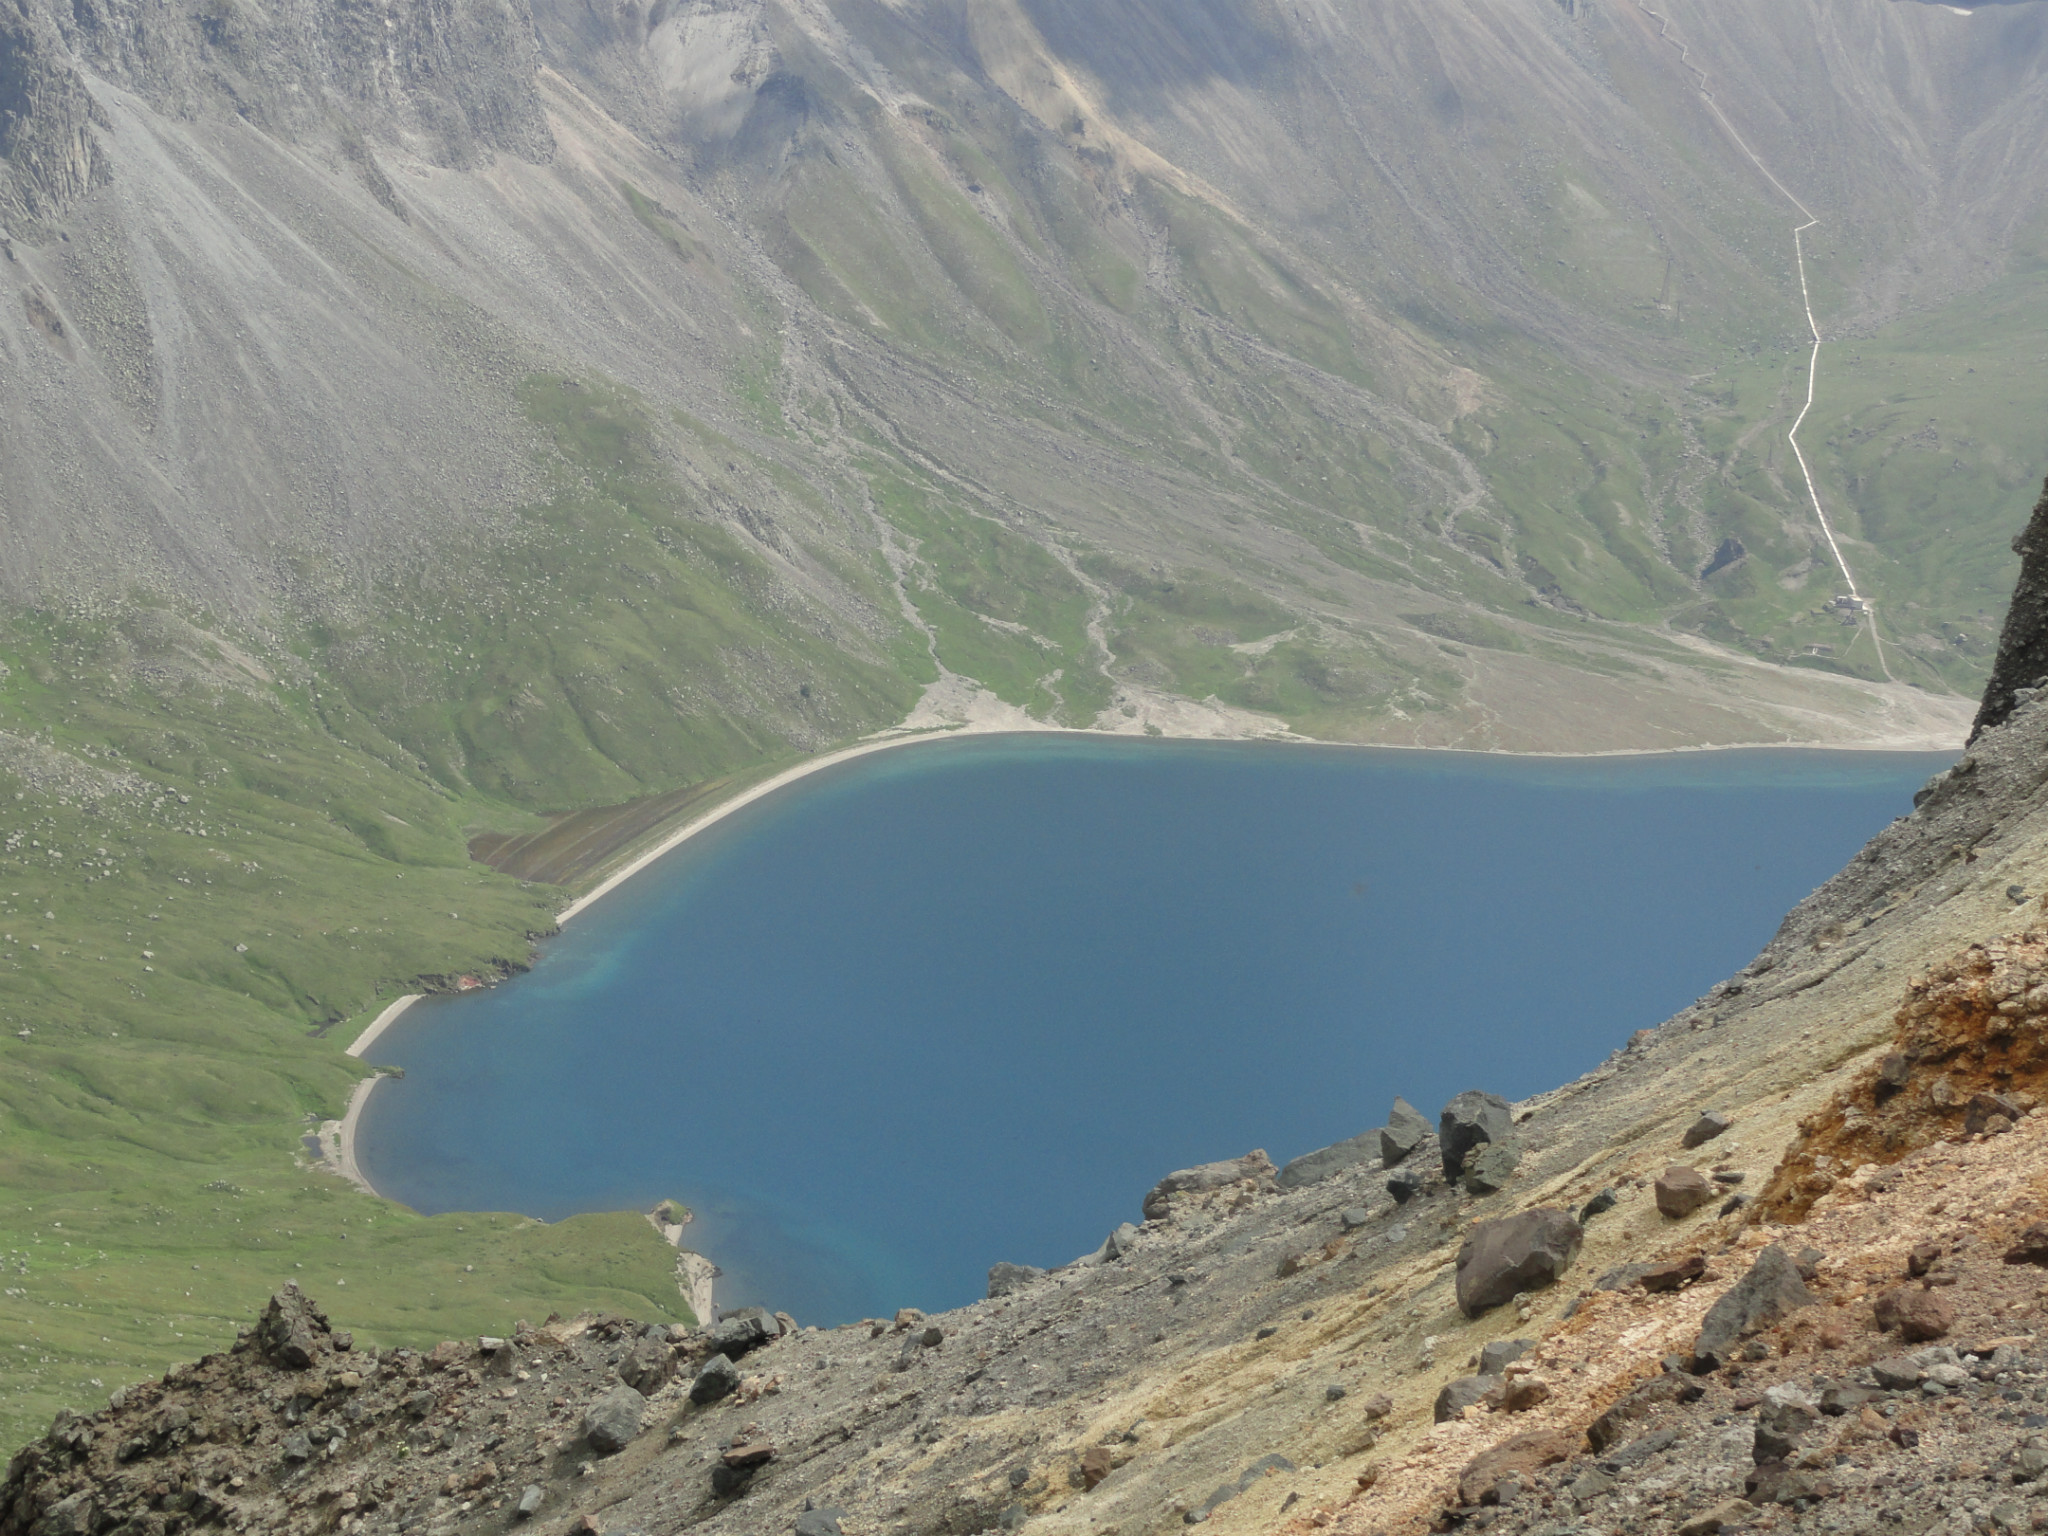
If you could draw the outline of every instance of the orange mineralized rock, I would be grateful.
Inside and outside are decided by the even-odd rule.
[[[1972,947],[1911,982],[1896,1014],[1894,1047],[1875,1065],[1861,1074],[1825,1108],[1801,1122],[1799,1134],[1756,1202],[1754,1219],[1781,1222],[1802,1220],[1818,1198],[1831,1193],[1850,1172],[1864,1164],[1889,1164],[1939,1140],[2006,1131],[2048,1091],[2048,933],[2032,930]]]

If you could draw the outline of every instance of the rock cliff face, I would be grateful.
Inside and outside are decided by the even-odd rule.
[[[2025,529],[2013,540],[2013,550],[2021,556],[2022,566],[2001,636],[1997,656],[1971,734],[1972,742],[1986,730],[2005,721],[2027,696],[2023,691],[2048,686],[2048,486]]]
[[[25,235],[65,212],[106,177],[106,164],[92,126],[93,111],[87,87],[72,65],[54,23],[35,0],[9,0],[0,9],[0,225]]]

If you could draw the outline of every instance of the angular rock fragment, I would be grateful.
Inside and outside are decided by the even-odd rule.
[[[800,1514],[795,1524],[794,1536],[844,1536],[842,1522],[846,1513],[837,1507],[818,1507],[807,1510]]]
[[[1729,1116],[1718,1111],[1707,1111],[1702,1113],[1682,1137],[1682,1146],[1687,1150],[1692,1150],[1720,1136],[1732,1127],[1733,1121]]]
[[[1577,1448],[1574,1438],[1560,1431],[1537,1431],[1510,1439],[1474,1458],[1461,1472],[1458,1488],[1460,1503],[1467,1506],[1498,1501],[1497,1489],[1502,1480],[1512,1475],[1528,1474],[1569,1459]]]
[[[1969,1100],[1966,1108],[1965,1131],[1971,1134],[1994,1133],[1994,1123],[2003,1122],[1995,1126],[1998,1133],[2009,1129],[2023,1116],[2023,1112],[2015,1102],[2001,1095],[1980,1091]]]
[[[1512,1134],[1512,1116],[1506,1101],[1493,1094],[1469,1090],[1453,1098],[1441,1112],[1438,1131],[1443,1171],[1446,1180],[1454,1181],[1461,1175],[1466,1155],[1480,1144],[1505,1142]]]
[[[1532,1409],[1551,1398],[1551,1387],[1539,1376],[1526,1375],[1509,1378],[1502,1392],[1501,1405],[1504,1412],[1519,1413]]]
[[[1684,1165],[1670,1165],[1657,1179],[1654,1186],[1654,1195],[1659,1211],[1669,1219],[1682,1219],[1715,1200],[1719,1192],[1711,1181],[1696,1168]]]
[[[1428,1121],[1403,1098],[1397,1096],[1389,1113],[1387,1122],[1379,1132],[1379,1145],[1384,1168],[1391,1169],[1405,1160],[1429,1135]]]
[[[1491,1308],[1509,1302],[1516,1294],[1541,1289],[1554,1283],[1567,1271],[1577,1254],[1583,1238],[1582,1228],[1567,1212],[1554,1208],[1539,1208],[1518,1215],[1478,1224],[1460,1247],[1456,1263],[1457,1303],[1466,1316],[1475,1318]]]
[[[1519,1166],[1520,1156],[1511,1143],[1495,1142],[1476,1147],[1466,1155],[1460,1184],[1468,1195],[1478,1196],[1494,1193],[1505,1187]]]
[[[1528,1340],[1516,1338],[1491,1341],[1483,1347],[1480,1353],[1479,1373],[1483,1376],[1501,1376],[1509,1364],[1522,1357],[1534,1345]]]
[[[1942,1255],[1941,1245],[1933,1243],[1920,1243],[1910,1250],[1907,1256],[1906,1266],[1909,1277],[1917,1279],[1923,1277],[1934,1268]]]
[[[1605,1187],[1585,1203],[1579,1214],[1579,1218],[1582,1223],[1615,1207],[1619,1198],[1616,1190],[1611,1187]]]
[[[299,1289],[295,1283],[287,1283],[284,1289],[271,1297],[253,1335],[256,1348],[270,1362],[288,1369],[301,1370],[313,1365],[331,1333],[328,1319]]]
[[[1684,1259],[1648,1267],[1637,1279],[1646,1292],[1663,1293],[1675,1291],[1700,1278],[1706,1271],[1706,1261],[1702,1255],[1694,1254]]]
[[[775,1317],[764,1308],[750,1307],[727,1314],[710,1330],[709,1342],[712,1349],[732,1360],[737,1360],[781,1335],[781,1326]]]
[[[1412,1168],[1398,1171],[1386,1180],[1385,1188],[1398,1204],[1405,1204],[1421,1193],[1425,1180],[1420,1171]]]
[[[620,1381],[647,1396],[652,1397],[667,1383],[673,1367],[674,1353],[664,1337],[652,1333],[637,1342],[617,1367]]]
[[[621,1385],[608,1390],[593,1401],[585,1411],[582,1424],[583,1434],[593,1448],[601,1454],[612,1454],[625,1448],[639,1432],[644,1419],[645,1399],[631,1387]]]
[[[689,1395],[691,1403],[702,1406],[721,1400],[739,1388],[741,1377],[736,1365],[724,1354],[714,1354],[706,1362],[693,1382]]]
[[[1468,1409],[1481,1404],[1502,1389],[1502,1380],[1499,1376],[1484,1375],[1457,1378],[1447,1382],[1440,1390],[1433,1404],[1433,1422],[1442,1423],[1456,1419]]]
[[[1945,1336],[1955,1324],[1954,1306],[1941,1292],[1914,1286],[1901,1286],[1886,1292],[1878,1298],[1874,1308],[1875,1320],[1880,1331],[1890,1332],[1895,1328],[1906,1342],[1927,1342]]]
[[[2010,1264],[2029,1264],[2048,1268],[2048,1226],[2035,1225],[2026,1229],[2015,1244],[2003,1254],[2003,1262]]]
[[[1345,1232],[1354,1231],[1369,1225],[1372,1218],[1370,1210],[1363,1207],[1347,1207],[1339,1213],[1340,1226]]]
[[[1717,1300],[1704,1319],[1693,1352],[1698,1371],[1710,1370],[1732,1358],[1734,1344],[1784,1320],[1798,1309],[1816,1304],[1791,1257],[1780,1245],[1772,1244],[1761,1251],[1749,1272]]]

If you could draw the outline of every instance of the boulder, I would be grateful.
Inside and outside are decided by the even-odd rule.
[[[716,1325],[710,1330],[708,1339],[711,1349],[735,1361],[780,1336],[781,1326],[772,1313],[761,1307],[749,1307],[724,1314]]]
[[[1702,1113],[1682,1136],[1682,1146],[1687,1150],[1692,1150],[1720,1136],[1732,1127],[1733,1122],[1730,1117],[1720,1111],[1707,1111]]]
[[[1028,1288],[1045,1278],[1046,1271],[1038,1267],[1000,1262],[991,1267],[988,1274],[987,1296],[992,1299],[1009,1296]]]
[[[1666,1168],[1655,1182],[1654,1191],[1656,1203],[1661,1213],[1670,1219],[1682,1219],[1715,1200],[1720,1193],[1711,1180],[1696,1168],[1683,1165],[1673,1165]]]
[[[1943,1253],[1940,1244],[1925,1242],[1914,1246],[1907,1255],[1906,1269],[1909,1277],[1917,1279],[1923,1277],[1937,1265]]]
[[[1452,1379],[1440,1389],[1433,1406],[1433,1422],[1442,1423],[1456,1419],[1467,1409],[1483,1403],[1502,1389],[1502,1378],[1493,1374]]]
[[[1385,1168],[1392,1169],[1406,1159],[1429,1135],[1428,1121],[1403,1098],[1397,1096],[1390,1111],[1387,1122],[1379,1132],[1380,1155]]]
[[[807,1510],[800,1514],[795,1525],[794,1536],[843,1536],[842,1521],[845,1517],[845,1511],[835,1507],[820,1507]]]
[[[253,1335],[257,1350],[270,1363],[287,1369],[302,1370],[310,1367],[327,1344],[331,1331],[328,1319],[299,1289],[295,1283],[288,1283],[283,1290],[272,1295]]]
[[[1496,1489],[1504,1478],[1526,1474],[1568,1460],[1577,1449],[1574,1437],[1558,1431],[1539,1431],[1512,1438],[1477,1456],[1461,1471],[1458,1488],[1460,1504],[1468,1506],[1497,1501]]]
[[[1684,1259],[1647,1267],[1637,1279],[1646,1292],[1661,1293],[1676,1291],[1702,1277],[1706,1269],[1706,1262],[1703,1256],[1695,1254]]]
[[[1944,1337],[1956,1323],[1953,1304],[1941,1292],[1914,1286],[1901,1286],[1883,1293],[1875,1304],[1875,1320],[1880,1331],[1890,1332],[1895,1328],[1906,1342],[1923,1343]]]
[[[2048,1226],[2035,1225],[2026,1229],[2015,1244],[2003,1254],[2003,1262],[2010,1264],[2030,1264],[2048,1268]]]
[[[542,1507],[545,1497],[544,1489],[539,1485],[530,1484],[525,1486],[515,1507],[515,1517],[523,1520],[532,1518]]]
[[[1175,1194],[1198,1193],[1246,1181],[1261,1189],[1274,1189],[1277,1170],[1266,1153],[1260,1148],[1238,1159],[1216,1162],[1173,1172],[1158,1182],[1146,1196],[1142,1208],[1146,1220],[1162,1219],[1168,1214],[1171,1199]]]
[[[665,1338],[657,1334],[651,1334],[639,1340],[618,1365],[618,1376],[624,1384],[651,1398],[669,1381],[673,1363],[673,1351]]]
[[[1534,1408],[1551,1398],[1551,1389],[1545,1380],[1535,1375],[1524,1375],[1508,1379],[1501,1398],[1501,1408],[1508,1413],[1520,1413]]]
[[[1279,1170],[1276,1181],[1282,1189],[1296,1189],[1319,1181],[1379,1155],[1379,1132],[1369,1131],[1358,1136],[1306,1154],[1291,1161]]]
[[[1870,1368],[1878,1386],[1887,1391],[1916,1391],[1925,1377],[1925,1369],[1907,1356],[1879,1358],[1872,1362]]]
[[[1485,1345],[1480,1352],[1479,1370],[1482,1375],[1498,1376],[1504,1373],[1507,1365],[1522,1357],[1533,1346],[1530,1340],[1518,1339],[1497,1339]]]
[[[1370,1210],[1363,1207],[1347,1207],[1339,1213],[1340,1227],[1347,1232],[1354,1231],[1369,1225],[1372,1219]]]
[[[1552,1285],[1568,1270],[1582,1244],[1583,1230],[1568,1212],[1554,1208],[1541,1208],[1477,1225],[1461,1246],[1456,1263],[1457,1303],[1466,1316],[1474,1318],[1522,1293]]]
[[[1970,1099],[1966,1108],[1965,1131],[1972,1134],[2009,1130],[2024,1114],[2017,1104],[2001,1095],[1981,1091]],[[2004,1121],[2003,1125],[1994,1126],[1995,1121]]]
[[[741,1379],[737,1366],[724,1354],[713,1354],[706,1362],[693,1382],[689,1395],[691,1403],[702,1406],[718,1401],[729,1395],[739,1387]]]
[[[1506,1186],[1520,1164],[1520,1154],[1510,1142],[1494,1142],[1476,1147],[1466,1154],[1461,1184],[1466,1193],[1473,1196],[1482,1196],[1496,1192]]]
[[[1417,1169],[1410,1168],[1400,1170],[1387,1179],[1385,1185],[1388,1192],[1398,1204],[1405,1204],[1421,1193],[1425,1182],[1423,1174]]]
[[[1748,1273],[1717,1300],[1704,1319],[1693,1352],[1697,1370],[1708,1371],[1729,1360],[1734,1344],[1780,1322],[1799,1309],[1816,1304],[1791,1257],[1781,1245],[1773,1244],[1761,1251]]]
[[[584,1437],[599,1454],[613,1454],[625,1448],[641,1430],[645,1412],[645,1401],[640,1393],[629,1387],[621,1385],[607,1391],[594,1400],[585,1411],[582,1426]]]
[[[1606,1187],[1589,1199],[1580,1211],[1579,1218],[1582,1224],[1592,1218],[1614,1208],[1618,1201],[1618,1193],[1611,1187]]]
[[[1453,1098],[1441,1112],[1439,1124],[1440,1151],[1445,1178],[1454,1181],[1460,1176],[1467,1153],[1480,1144],[1505,1142],[1512,1134],[1512,1116],[1506,1101],[1493,1094],[1469,1090]]]

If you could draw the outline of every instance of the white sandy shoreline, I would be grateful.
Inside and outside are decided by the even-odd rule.
[[[1293,745],[1565,761],[1771,750],[1859,753],[1902,753],[1960,751],[1964,743],[1913,737],[1855,743],[1765,741],[1658,748],[1630,748],[1575,752],[1512,752],[1499,749],[1438,747],[1398,743],[1333,743],[1279,732],[1264,736],[1139,736],[1134,733],[1056,726],[1028,720],[1020,711],[1005,719],[906,729],[902,727],[803,761],[695,814],[683,825],[625,863],[557,915],[557,926],[564,926],[608,894],[717,822],[809,775],[870,754],[932,741],[996,735],[1058,735],[1099,737],[1104,740],[1267,741]],[[359,1083],[343,1119],[323,1127],[323,1147],[333,1146],[328,1161],[333,1170],[367,1193],[376,1194],[355,1161],[354,1132],[363,1107],[380,1076]],[[345,1052],[358,1060],[422,994],[409,994],[388,1005]],[[330,1143],[326,1128],[336,1131]]]

